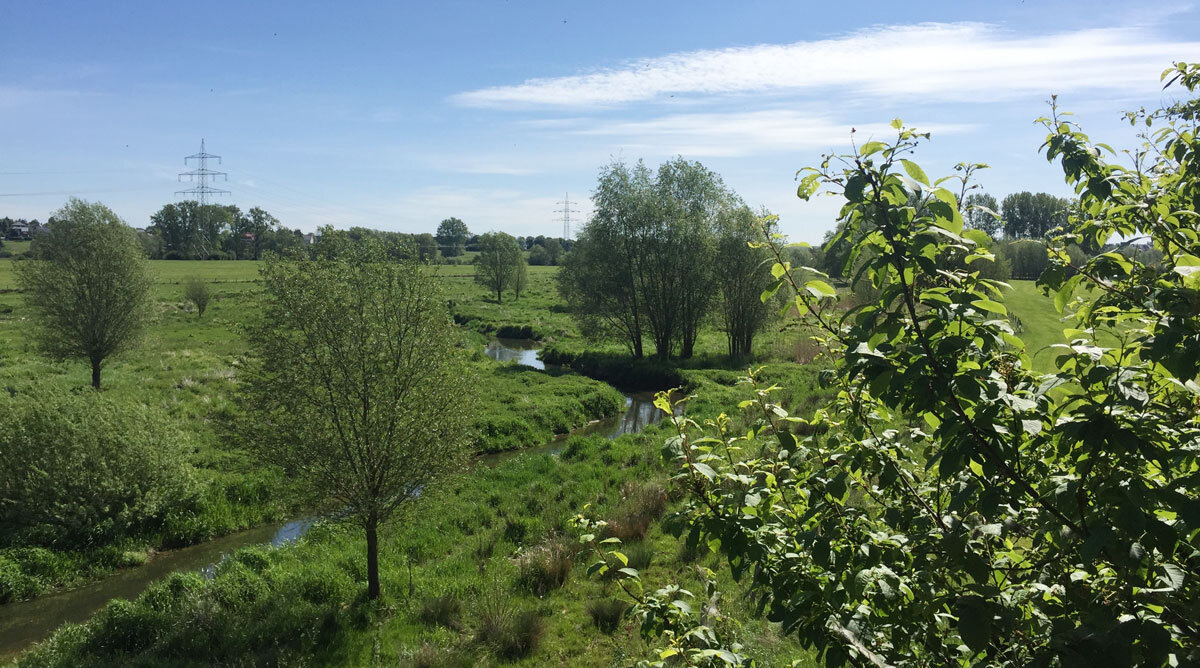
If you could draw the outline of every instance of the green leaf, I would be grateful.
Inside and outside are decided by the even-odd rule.
[[[958,625],[960,637],[967,646],[977,652],[987,649],[990,640],[992,629],[992,614],[990,608],[982,597],[971,595],[960,598],[955,607],[955,611],[959,618]]]
[[[782,282],[777,282],[775,285],[763,291],[760,296],[760,301],[765,303],[771,299],[782,286]]]
[[[813,173],[807,175],[801,179],[797,189],[797,196],[801,199],[808,201],[819,188],[821,175],[820,173]]]
[[[836,290],[827,283],[819,280],[813,280],[806,282],[805,287],[808,292],[817,298],[828,297],[832,297],[836,295]]]
[[[895,118],[891,121],[890,125],[892,128],[898,130],[902,128],[903,124],[902,120],[899,118]]]
[[[862,145],[859,150],[859,157],[867,157],[883,150],[887,147],[883,142],[875,141],[871,141]]]
[[[901,159],[902,165],[909,176],[916,181],[926,186],[930,185],[928,177],[918,164],[908,159]]]
[[[716,477],[716,471],[706,464],[699,462],[692,464],[692,467],[707,479],[711,481]]]
[[[1165,564],[1163,567],[1165,574],[1160,578],[1164,583],[1173,590],[1179,590],[1183,587],[1185,579],[1185,571],[1181,568],[1173,564]]]
[[[986,299],[979,299],[971,302],[972,305],[979,309],[1003,315],[1007,315],[1007,311],[1004,305],[998,302]]]

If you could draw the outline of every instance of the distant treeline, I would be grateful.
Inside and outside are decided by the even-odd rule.
[[[151,259],[183,260],[206,259],[233,260],[258,260],[267,252],[286,255],[310,249],[314,252],[333,253],[338,245],[327,243],[315,249],[323,237],[331,235],[353,243],[374,238],[386,248],[389,256],[438,263],[458,264],[465,253],[478,251],[480,235],[471,234],[464,223],[456,218],[445,219],[439,226],[437,234],[426,233],[412,234],[355,227],[340,231],[326,225],[313,234],[286,227],[274,215],[257,206],[245,211],[234,205],[202,205],[194,200],[166,204],[151,216],[150,223],[139,235],[146,252]],[[572,241],[540,236],[515,237],[521,248],[529,253],[528,262],[534,265],[557,265]],[[0,238],[7,236],[16,223],[27,221],[0,218]],[[30,229],[36,234],[39,221],[30,221]]]

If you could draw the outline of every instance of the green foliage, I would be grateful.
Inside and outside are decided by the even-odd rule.
[[[1001,208],[994,197],[986,193],[971,193],[964,201],[966,208],[964,212],[964,223],[966,227],[984,232],[991,238],[998,238],[1002,232],[1003,221],[1000,215]]]
[[[1005,197],[1002,203],[1004,234],[1010,238],[1042,239],[1053,229],[1064,223],[1072,206],[1071,201],[1045,193],[1031,193],[1026,191],[1012,194]]]
[[[497,302],[502,302],[503,293],[508,290],[514,290],[518,299],[528,280],[524,256],[514,237],[502,232],[483,233],[479,238],[479,254],[474,258],[475,272],[475,281],[495,293]]]
[[[37,259],[20,263],[16,270],[36,327],[35,334],[41,348],[54,358],[84,358],[92,365],[92,385],[99,390],[101,366],[110,356],[134,346],[144,328],[147,317],[146,307],[151,283],[141,245],[134,232],[104,205],[72,199],[54,214],[55,221],[47,234],[39,236],[32,248]]]
[[[845,195],[840,236],[857,254],[876,251],[865,267],[880,296],[842,319],[834,319],[829,298],[782,272],[837,366],[826,376],[838,398],[809,417],[797,417],[772,400],[780,388],[748,376],[759,397],[744,404],[760,412],[760,424],[747,433],[730,431],[727,421],[675,420],[679,434],[666,446],[692,501],[673,521],[689,542],[719,547],[736,575],[749,578],[767,617],[820,653],[828,665],[1186,665],[1200,660],[1198,546],[1200,531],[1195,378],[1200,369],[1200,236],[1195,232],[1200,156],[1195,116],[1171,109],[1129,116],[1152,131],[1131,166],[1106,163],[1107,146],[1094,144],[1056,111],[1047,120],[1046,157],[1061,164],[1080,204],[1049,244],[1050,266],[1039,280],[1074,321],[1050,374],[1036,373],[1008,322],[1002,287],[971,270],[984,253],[964,234],[956,193],[922,181],[902,158],[923,136],[901,126],[893,143],[872,142],[817,169],[819,182]],[[1115,253],[1073,260],[1067,246],[1101,247],[1111,239],[1145,236],[1163,253],[1163,272]],[[1169,71],[1193,93],[1200,84],[1200,67],[1183,64]],[[939,259],[966,251],[967,268],[939,269]],[[1089,300],[1074,300],[1080,288],[1091,292]],[[964,184],[974,167],[962,166]]]
[[[154,411],[99,396],[74,394],[44,387],[31,394],[0,395],[0,495],[0,546],[35,545],[63,548],[79,548],[101,544],[156,528],[172,505],[181,502],[188,492],[192,479],[184,458],[190,440]],[[59,579],[48,574],[38,574],[49,582]]]
[[[776,221],[774,216],[755,217],[747,207],[723,211],[719,219],[715,266],[721,269],[714,272],[719,291],[718,304],[722,325],[727,339],[728,353],[731,358],[746,358],[752,353],[754,336],[766,326],[776,304],[762,301],[756,298],[770,287],[772,282],[768,260],[770,254],[759,244],[752,244],[760,237],[762,226],[771,227]]]
[[[596,211],[564,260],[558,287],[583,332],[621,341],[635,358],[643,357],[643,336],[653,340],[656,356],[666,360],[676,348],[683,358],[692,357],[701,322],[708,314],[717,289],[715,259],[718,216],[739,204],[735,195],[726,189],[719,176],[697,163],[678,159],[662,164],[654,175],[640,162],[631,169],[617,162],[601,172],[594,199]]]
[[[211,296],[207,283],[198,277],[191,277],[186,280],[184,290],[184,295],[187,300],[193,304],[197,311],[198,317],[202,318],[210,300]]]
[[[452,217],[443,220],[439,225],[435,236],[442,255],[448,258],[460,256],[465,252],[465,245],[470,233],[465,223],[456,217]]]
[[[434,283],[415,264],[390,262],[376,243],[346,249],[337,259],[286,261],[272,258],[264,267],[265,300],[262,317],[249,331],[254,356],[246,385],[247,404],[253,413],[248,428],[251,443],[265,460],[278,465],[319,502],[342,508],[367,531],[369,590],[371,598],[379,596],[375,530],[418,493],[459,468],[468,443],[469,381],[449,315]]]

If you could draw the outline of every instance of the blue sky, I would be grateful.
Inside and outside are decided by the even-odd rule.
[[[613,159],[657,163],[679,154],[717,171],[749,204],[773,210],[793,239],[815,241],[832,225],[837,203],[826,197],[805,204],[795,198],[795,171],[849,145],[851,126],[857,140],[882,135],[893,116],[934,134],[916,157],[931,175],[948,173],[959,160],[990,163],[979,182],[994,195],[1026,189],[1067,194],[1060,172],[1037,154],[1045,131],[1033,124],[1053,92],[1096,139],[1128,147],[1134,138],[1120,111],[1170,101],[1157,77],[1174,60],[1200,60],[1200,10],[1185,3],[1026,2],[612,2],[168,3],[0,2],[0,215],[44,218],[70,195],[103,201],[136,227],[184,187],[175,178],[203,137],[229,174],[227,203],[267,208],[292,228],[358,225],[409,232],[432,231],[443,217],[458,216],[475,232],[499,229],[520,235],[561,234],[554,210],[567,191],[584,217],[598,170]]]

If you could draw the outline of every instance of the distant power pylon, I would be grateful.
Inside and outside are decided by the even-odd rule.
[[[564,200],[558,203],[561,208],[554,211],[562,215],[563,233],[563,239],[568,241],[571,237],[571,214],[579,214],[578,210],[571,208],[571,203],[568,193],[564,193]]]
[[[180,191],[176,191],[176,195],[190,196],[200,204],[200,214],[207,224],[208,211],[206,206],[211,195],[230,194],[230,191],[214,188],[208,185],[209,181],[214,181],[219,178],[227,181],[227,173],[208,169],[208,161],[216,158],[217,164],[221,164],[221,156],[207,153],[205,147],[205,142],[202,137],[200,153],[185,157],[185,165],[190,165],[190,161],[196,161],[196,168],[190,171],[180,173],[178,179],[182,182],[186,176],[188,181],[197,184],[192,188]],[[206,236],[207,225],[203,225],[194,238],[199,246],[198,250],[201,257],[206,258],[211,254]]]

